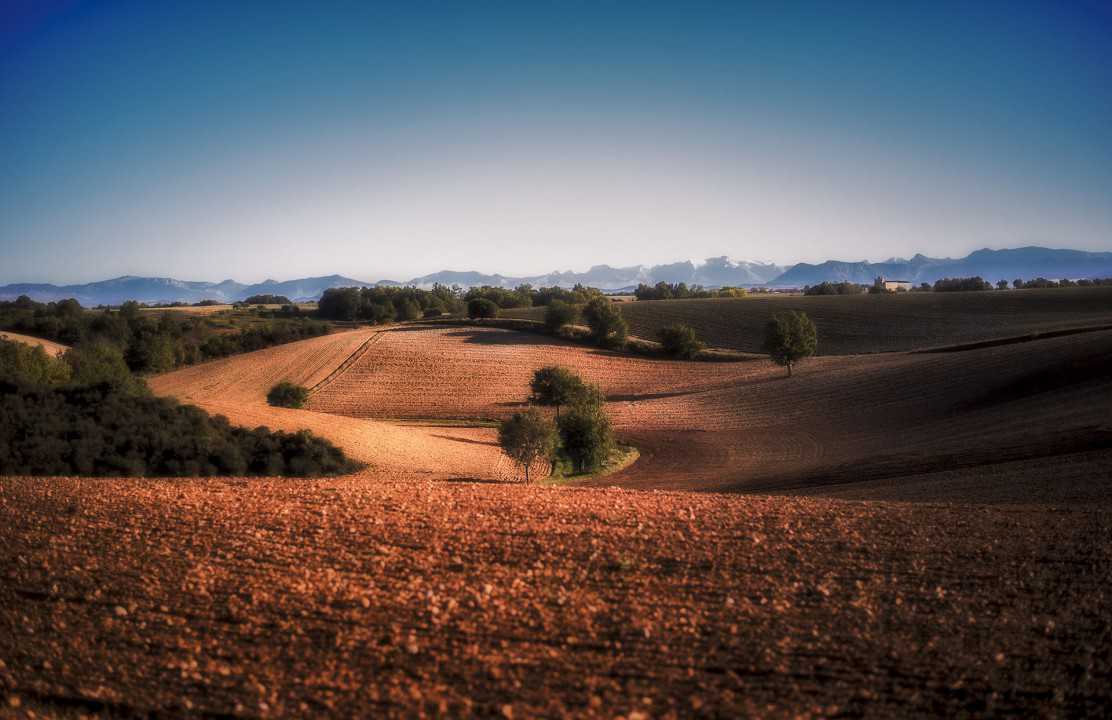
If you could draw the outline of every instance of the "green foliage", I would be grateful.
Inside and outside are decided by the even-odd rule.
[[[692,358],[706,346],[698,339],[695,332],[690,326],[683,324],[673,324],[662,329],[659,334],[659,340],[664,351],[668,354],[679,358],[688,359]]]
[[[575,306],[562,300],[554,300],[548,303],[544,318],[544,323],[546,328],[551,332],[556,333],[566,325],[573,324],[578,319],[579,311]]]
[[[852,295],[865,293],[869,290],[866,286],[859,284],[847,282],[842,282],[834,283],[825,281],[813,286],[805,286],[803,294],[808,296],[827,295]]]
[[[175,476],[248,475],[278,475],[301,476],[347,473],[357,468],[336,446],[307,432],[289,433],[232,427],[223,416],[211,417],[196,407],[180,405],[167,399],[125,393],[109,385],[59,388],[28,388],[0,382],[0,475]]]
[[[525,481],[529,483],[529,471],[532,464],[541,459],[551,459],[556,445],[556,431],[551,421],[535,408],[516,414],[501,423],[499,429],[499,443],[508,456],[524,468]]]
[[[285,296],[270,294],[256,294],[245,299],[243,303],[249,305],[288,305],[292,304],[291,300]]]
[[[968,278],[945,278],[936,280],[933,286],[934,292],[971,291],[979,291],[992,290],[993,286],[989,283],[979,276]]]
[[[469,301],[467,305],[468,317],[473,319],[480,318],[493,318],[498,316],[499,309],[498,305],[494,302],[486,298],[479,297]]]
[[[550,366],[536,370],[530,383],[530,387],[532,391],[531,402],[544,406],[555,407],[559,418],[560,407],[570,405],[587,399],[589,391],[587,385],[573,372],[565,367],[557,366]]]
[[[33,346],[0,338],[0,381],[20,385],[47,386],[61,385],[69,382],[71,375],[71,367],[64,362],[47,354],[41,346]]]
[[[582,312],[583,317],[591,331],[591,337],[597,344],[608,347],[616,347],[623,344],[628,334],[628,327],[619,310],[609,299],[600,296],[592,299],[587,303]]]
[[[294,307],[286,318],[268,319],[252,316],[249,326],[237,331],[237,321],[220,320],[173,313],[142,313],[139,303],[126,302],[116,311],[83,311],[75,301],[43,304],[22,297],[15,302],[0,302],[0,328],[53,340],[73,346],[106,343],[119,350],[131,370],[142,373],[162,372],[184,365],[325,334],[330,330],[328,323],[300,316]]]
[[[99,340],[80,344],[73,347],[64,355],[64,359],[72,370],[72,382],[76,385],[107,385],[117,392],[128,394],[145,393],[145,385],[132,375],[120,349],[107,341]]]
[[[378,323],[415,319],[434,309],[442,313],[457,314],[463,312],[463,303],[460,298],[461,290],[437,284],[430,290],[422,290],[417,288],[388,286],[355,288],[334,288],[325,290],[318,303],[317,314],[323,318],[349,321],[360,320]]]
[[[799,360],[813,355],[817,348],[817,331],[815,325],[807,315],[801,311],[789,311],[774,316],[766,325],[764,348],[774,362],[787,367],[789,378],[792,373],[792,367]]]
[[[307,400],[309,392],[305,387],[288,382],[279,382],[271,388],[267,395],[267,400],[269,404],[273,406],[298,409],[302,407]]]
[[[588,398],[573,405],[557,422],[562,442],[562,451],[573,463],[578,473],[591,472],[603,466],[611,455],[615,442],[612,428],[601,402],[601,394],[596,387],[588,393]]]

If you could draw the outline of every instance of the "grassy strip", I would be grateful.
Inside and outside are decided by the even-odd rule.
[[[601,469],[588,473],[575,473],[573,465],[570,460],[563,458],[558,459],[552,474],[539,482],[544,485],[568,485],[599,478],[624,470],[633,464],[639,457],[639,451],[634,446],[618,444],[612,451],[607,463]]]

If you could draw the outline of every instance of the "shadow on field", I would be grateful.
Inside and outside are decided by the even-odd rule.
[[[497,446],[499,443],[492,441],[484,441],[455,437],[448,435],[443,435],[433,434],[432,437],[450,440],[461,443],[470,444],[492,446]]]
[[[505,481],[487,478],[457,477],[439,479],[438,482],[454,484],[513,484],[515,483]]]

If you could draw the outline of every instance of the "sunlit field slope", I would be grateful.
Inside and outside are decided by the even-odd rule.
[[[1073,327],[1112,325],[1112,287],[1008,291],[933,293],[903,293],[896,295],[816,296],[754,296],[738,299],[672,300],[623,303],[619,306],[634,335],[655,341],[661,328],[673,323],[687,323],[711,346],[749,352],[760,352],[765,322],[776,312],[801,309],[815,321],[819,331],[818,354],[835,355],[908,350],[1018,336]],[[543,319],[544,308],[502,311],[504,316]]]
[[[63,355],[70,347],[59,343],[44,339],[6,331],[0,331],[0,339],[23,343],[29,345],[42,347],[47,354],[56,357]]]
[[[544,336],[493,328],[409,326],[334,335],[186,369],[154,380],[153,387],[226,414],[235,421],[284,427],[300,422],[340,443],[359,443],[354,456],[372,462],[388,462],[372,455],[382,438],[401,431],[393,419],[501,418],[525,406],[532,371],[547,364],[563,364],[602,387],[619,438],[638,447],[642,457],[626,470],[596,481],[633,487],[708,490],[847,492],[847,485],[870,482],[878,496],[900,499],[902,487],[919,499],[992,502],[1089,502],[1109,496],[1107,469],[1112,461],[1112,428],[1106,408],[1112,407],[1112,330],[953,352],[884,354],[817,358],[801,364],[792,379],[769,362],[707,363],[662,361],[599,350]],[[492,429],[425,430],[404,427],[405,438],[422,437],[457,449],[458,467],[437,466],[440,451],[426,455],[421,468],[490,478],[499,456]],[[287,378],[315,388],[304,411],[268,408],[262,399],[272,382]],[[949,472],[950,487],[942,496],[927,495],[934,475]],[[1030,482],[1012,482],[1014,473],[981,471],[1016,462]],[[446,439],[466,431],[472,444]],[[953,479],[952,472],[965,473],[966,482]]]

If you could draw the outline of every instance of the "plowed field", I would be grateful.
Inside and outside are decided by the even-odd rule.
[[[0,487],[0,688],[21,710],[254,716],[736,717],[750,715],[1100,715],[1112,700],[1112,555],[1108,514],[768,498],[448,483],[378,476],[313,482],[291,481],[2,479]]]
[[[914,350],[934,346],[966,343],[1052,331],[1067,327],[1112,325],[1112,287],[1037,290],[842,296],[754,296],[738,299],[672,300],[623,303],[619,306],[634,335],[655,341],[661,328],[676,322],[689,324],[709,346],[760,353],[765,323],[773,313],[789,310],[803,310],[815,321],[819,332],[818,354],[831,355]],[[544,308],[502,311],[504,316],[542,320]]]

